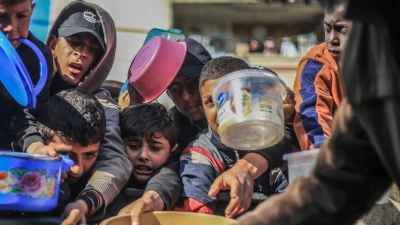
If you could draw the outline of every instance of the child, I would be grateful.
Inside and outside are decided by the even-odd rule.
[[[50,49],[40,41],[29,31],[29,27],[31,16],[36,4],[29,0],[0,0],[0,29],[7,37],[21,58],[34,84],[38,82],[40,74],[40,66],[38,58],[31,48],[24,44],[16,40],[21,37],[26,38],[38,47],[41,51],[46,59],[48,72],[45,86],[37,97],[37,104],[36,109],[28,109],[18,104],[10,95],[0,80],[0,105],[5,107],[1,107],[0,112],[0,150],[6,150],[23,151],[29,153],[56,155],[53,149],[45,145],[43,140],[40,136],[35,118],[40,114],[41,107],[49,99],[49,88],[51,76],[53,69],[53,61]]]
[[[101,207],[93,210],[86,205],[81,205],[76,202],[71,203],[66,209],[64,216],[87,216],[89,220],[96,220],[102,217],[106,206],[117,196],[128,180],[131,169],[131,165],[124,150],[123,140],[120,136],[119,117],[119,107],[113,100],[108,91],[100,88],[109,74],[114,61],[116,46],[116,32],[113,20],[107,12],[96,4],[83,1],[72,1],[62,10],[50,30],[46,43],[53,52],[56,66],[50,89],[52,95],[69,88],[80,90],[94,95],[104,107],[107,119],[105,139],[101,144],[97,160],[91,172],[91,176],[86,186],[82,187],[81,194],[90,192],[103,200]],[[72,208],[79,209],[79,215],[69,213]]]
[[[243,161],[247,161],[246,157],[253,157],[259,154],[266,154],[259,158],[254,163],[248,173],[236,175],[234,172],[230,179],[244,180],[244,183],[249,182],[251,187],[240,191],[247,194],[245,198],[239,199],[231,194],[231,202],[225,212],[227,216],[232,217],[244,213],[250,205],[254,186],[254,191],[261,192],[268,196],[274,193],[282,192],[287,185],[287,179],[280,170],[273,170],[281,164],[283,154],[289,152],[291,149],[290,141],[288,135],[278,144],[270,148],[254,152],[242,151],[238,150],[238,157],[235,153],[235,150],[226,146],[221,142],[218,130],[217,107],[214,103],[211,96],[215,85],[222,77],[231,72],[250,67],[243,60],[231,57],[220,57],[212,60],[206,64],[200,76],[199,84],[203,107],[210,127],[185,149],[180,158],[180,169],[183,186],[182,202],[174,210],[197,212],[212,214],[216,211],[216,198],[211,196],[215,194],[213,182],[220,174],[235,170],[243,165]],[[239,201],[246,201],[249,203],[240,205]],[[273,171],[275,175],[271,175]]]
[[[99,101],[93,96],[80,91],[71,89],[60,93],[52,97],[43,108],[41,115],[38,119],[39,123],[39,129],[44,139],[48,145],[55,149],[56,153],[68,155],[76,164],[70,168],[66,182],[70,184],[72,200],[74,199],[86,184],[88,176],[96,160],[99,153],[100,144],[103,140],[105,135],[106,127],[105,111]],[[76,201],[94,206],[90,208],[98,208],[102,201],[89,193],[88,199],[78,197]],[[85,222],[84,218],[78,218]],[[78,223],[77,219],[74,224]]]
[[[124,188],[115,200],[107,207],[105,219],[109,217],[117,215],[121,209],[141,196],[150,178],[156,170],[162,167],[172,152],[176,150],[178,146],[177,142],[178,132],[174,121],[172,117],[164,106],[158,103],[142,104],[125,108],[121,113],[121,130],[127,154],[129,159],[133,165],[130,179]],[[136,196],[127,196],[130,188],[141,189],[142,193]]]

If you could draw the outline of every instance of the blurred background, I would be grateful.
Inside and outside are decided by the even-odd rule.
[[[126,80],[127,72],[133,58],[144,42],[148,32],[153,28],[167,29],[174,28],[180,29],[185,36],[195,39],[205,46],[213,56],[231,55],[245,59],[249,64],[265,66],[275,71],[285,82],[287,86],[292,87],[298,63],[302,56],[313,46],[324,41],[324,35],[322,26],[323,16],[323,10],[316,0],[86,0],[100,6],[110,13],[114,20],[117,31],[117,49],[115,61],[108,79],[122,82]],[[48,31],[61,9],[73,0],[33,0],[37,4],[32,18],[31,27],[32,32],[41,40],[45,41]]]

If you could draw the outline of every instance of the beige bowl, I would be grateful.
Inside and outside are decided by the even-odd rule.
[[[141,217],[140,224],[143,225],[209,225],[231,225],[235,223],[235,220],[219,216],[197,213],[183,212],[163,211],[158,212],[152,212],[144,213]],[[118,216],[112,217],[100,223],[100,225],[132,225],[130,215],[124,215],[122,216]]]

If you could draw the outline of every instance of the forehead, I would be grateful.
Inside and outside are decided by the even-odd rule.
[[[328,8],[325,9],[324,14],[324,22],[340,22],[345,21],[345,5],[343,4],[341,4],[328,9]]]
[[[158,142],[165,143],[169,143],[169,142],[165,137],[161,131],[158,131],[154,132],[153,136],[149,137],[150,133],[149,132],[145,134],[146,136],[139,135],[139,134],[128,137],[123,140],[128,141],[134,141],[149,142],[153,140]],[[151,140],[147,139],[150,138],[151,138]]]
[[[202,86],[202,95],[203,97],[207,96],[212,95],[213,90],[216,84],[222,77],[221,78],[213,79],[212,79],[205,81],[204,86]]]
[[[11,12],[15,12],[30,11],[31,9],[32,2],[31,0],[21,1],[16,1],[16,4],[15,1],[8,1],[0,0],[0,12],[4,12],[6,11]],[[11,3],[12,2],[14,3]]]
[[[100,142],[94,143],[84,147],[79,144],[80,143],[70,142],[62,138],[58,135],[55,135],[49,144],[52,147],[57,151],[58,150],[65,150],[70,151],[76,153],[83,153],[89,151],[93,151],[98,150],[99,146],[100,146]]]

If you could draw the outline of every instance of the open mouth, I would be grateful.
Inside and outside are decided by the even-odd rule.
[[[149,167],[144,165],[137,165],[139,166],[135,166],[135,169],[136,173],[146,175],[151,174],[153,170]]]
[[[341,57],[340,56],[340,51],[334,50],[329,50],[330,54],[335,58]]]
[[[82,72],[83,68],[81,65],[73,63],[72,63],[70,64],[69,65],[70,71],[75,74],[78,74]]]

